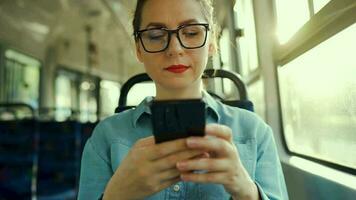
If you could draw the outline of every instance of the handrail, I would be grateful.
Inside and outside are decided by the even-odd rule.
[[[247,90],[245,85],[243,81],[242,80],[240,75],[234,72],[221,69],[206,69],[201,77],[205,79],[208,78],[217,78],[215,77],[223,78],[227,78],[231,80],[235,85],[237,88],[239,92],[240,98],[242,100],[247,100],[248,96],[247,95]],[[147,73],[141,73],[132,77],[126,82],[123,85],[120,91],[120,95],[119,100],[118,107],[126,106],[127,100],[127,96],[129,91],[136,83],[140,83],[152,81],[152,80],[148,75]]]
[[[0,107],[4,107],[7,111],[14,108],[18,107],[19,108],[25,108],[29,110],[31,114],[32,118],[35,118],[35,110],[31,105],[24,103],[0,103]]]
[[[203,78],[215,78],[217,77],[222,78],[226,78],[232,81],[238,89],[240,97],[240,100],[246,100],[248,99],[246,86],[245,85],[240,75],[234,72],[221,69],[207,69],[204,71]]]

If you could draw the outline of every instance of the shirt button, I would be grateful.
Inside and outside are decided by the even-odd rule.
[[[177,192],[180,190],[180,187],[177,183],[176,185],[174,185],[173,189],[176,193]]]

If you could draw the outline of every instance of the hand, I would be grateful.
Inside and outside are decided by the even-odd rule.
[[[166,142],[159,144],[155,144],[153,136],[139,140],[132,148],[125,159],[122,162],[109,182],[104,193],[104,199],[116,199],[119,195],[121,199],[142,199],[168,187],[173,184],[180,181],[180,173],[175,166],[177,162],[193,158],[202,154],[202,151],[188,149],[186,143],[186,139],[182,139]]]
[[[234,199],[259,199],[257,187],[241,163],[238,151],[233,142],[232,135],[232,130],[227,126],[216,124],[210,124],[206,126],[206,136],[202,137],[191,137],[187,139],[187,146],[192,149],[208,152],[210,156],[209,158],[202,158],[186,160],[177,163],[177,168],[182,172],[181,179],[184,181],[188,181],[204,183],[211,183],[222,184],[227,192],[231,194]],[[208,172],[201,174],[194,173],[194,170],[204,170]]]

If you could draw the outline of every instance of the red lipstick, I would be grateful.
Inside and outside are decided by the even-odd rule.
[[[166,68],[165,69],[173,73],[182,73],[186,71],[189,67],[184,65],[180,65],[181,64],[177,65],[172,65]]]

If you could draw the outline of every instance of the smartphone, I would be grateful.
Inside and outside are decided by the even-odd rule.
[[[185,138],[191,136],[205,136],[205,103],[200,99],[188,99],[186,100],[154,100],[150,106],[152,115],[152,119],[153,133],[156,143],[160,143],[181,138]]]

